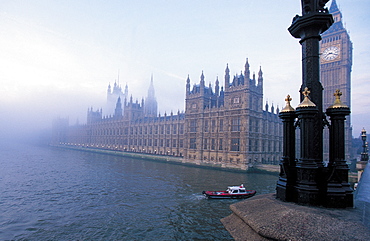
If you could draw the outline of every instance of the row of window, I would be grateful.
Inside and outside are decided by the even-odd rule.
[[[98,129],[94,129],[91,134],[96,135],[125,135],[132,134],[130,135],[138,134],[142,135],[142,134],[146,135],[147,134],[184,134],[184,124],[173,124],[171,125],[167,125],[143,127],[128,127],[120,128]]]
[[[204,120],[204,132],[214,132],[218,131],[219,132],[223,132],[224,130],[224,122],[221,118],[218,122],[219,122],[218,129],[216,129],[216,120],[210,120],[212,121]],[[278,128],[273,128],[276,127],[276,123],[269,123],[264,121],[262,131],[271,135],[279,135],[282,131]],[[230,128],[231,132],[238,132],[242,130],[241,127],[242,126],[241,119],[240,117],[236,117],[231,119]],[[249,130],[250,132],[254,132],[258,133],[260,131],[259,124],[259,120],[257,119],[252,118],[250,119]],[[196,133],[198,130],[197,126],[199,120],[195,119],[191,119],[189,123],[189,132],[192,133]]]
[[[95,143],[104,144],[127,145],[152,146],[182,148],[184,147],[184,139],[140,139],[134,138],[130,139],[126,138],[120,139],[110,139],[106,138],[99,141],[99,138],[93,138],[91,141]],[[224,144],[222,139],[210,138],[212,139],[204,139],[201,148],[204,150],[224,150]],[[262,143],[261,147],[263,152],[280,152],[282,149],[282,143],[279,141],[267,140]],[[248,144],[248,151],[252,152],[255,151],[260,151],[258,139],[250,139]],[[240,151],[240,138],[231,138],[230,145],[230,151]],[[196,138],[190,138],[188,148],[194,150],[198,148]]]
[[[167,124],[167,125],[136,127],[112,128],[108,128],[96,129],[92,130],[89,134],[102,136],[101,135],[134,135],[161,134],[184,134],[184,124]],[[204,132],[224,132],[224,119],[219,119],[217,124],[216,120],[204,120],[204,124],[203,129]],[[263,121],[262,132],[274,135],[279,135],[281,131],[279,128],[274,128],[276,125],[276,123],[270,123]],[[241,127],[242,123],[240,117],[235,117],[231,119],[230,127],[230,131],[234,132],[238,132],[242,130]],[[260,131],[259,124],[259,120],[251,117],[249,125],[249,131],[258,133]],[[189,133],[195,133],[199,131],[198,126],[198,119],[191,119],[189,122]]]
[[[262,152],[281,152],[282,150],[282,141],[264,140],[261,146],[262,148]],[[249,142],[248,150],[251,152],[255,151],[255,152],[259,151],[259,140],[254,140],[250,139]]]
[[[221,150],[221,152],[224,148],[223,141],[223,139],[218,139],[218,145],[217,147],[216,139],[210,139],[210,143],[208,140],[209,139],[203,139],[203,150],[209,150],[207,149],[214,150]],[[230,151],[240,151],[240,139],[238,138],[232,138],[231,140]],[[190,138],[189,141],[189,149],[197,149],[197,147],[196,138]]]
[[[321,41],[322,44],[330,42],[336,41],[341,39],[341,35],[337,36],[336,36],[324,39]]]
[[[159,147],[170,147],[177,148],[175,147],[183,148],[184,146],[184,140],[182,139],[177,140],[175,139],[129,139],[123,138],[125,139],[103,139],[105,140],[92,139],[92,143],[102,144],[109,145],[129,145],[140,146]]]
[[[221,118],[218,122],[218,128],[217,130],[216,120],[210,120],[212,121],[206,120],[204,120],[204,132],[214,132],[218,131],[219,132],[223,132],[224,130],[224,120],[222,119]],[[241,129],[241,122],[240,117],[236,117],[231,120],[231,131],[240,131]],[[198,131],[197,126],[198,120],[196,119],[191,119],[189,123],[189,132],[194,133]]]

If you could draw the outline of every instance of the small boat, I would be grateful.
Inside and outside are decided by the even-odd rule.
[[[255,190],[246,190],[243,184],[239,185],[241,186],[229,186],[226,191],[203,191],[202,193],[206,198],[213,199],[236,198],[248,198],[253,196],[257,193],[256,192]]]

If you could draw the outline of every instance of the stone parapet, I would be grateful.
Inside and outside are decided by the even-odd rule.
[[[256,196],[247,200],[233,204],[230,207],[233,213],[229,216],[220,220],[235,240],[298,240],[302,241],[307,240],[368,240],[370,239],[370,230],[362,224],[362,220],[361,213],[354,208],[340,209],[334,209],[317,207],[301,206],[293,203],[280,201],[275,198],[276,194],[265,194]]]

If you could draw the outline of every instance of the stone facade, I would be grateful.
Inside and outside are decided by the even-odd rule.
[[[213,89],[211,85],[205,87],[205,78],[202,72],[199,83],[190,88],[190,77],[186,81],[186,108],[184,113],[157,115],[157,108],[154,94],[153,79],[149,88],[147,101],[155,102],[147,105],[144,100],[133,102],[132,97],[128,101],[125,97],[122,107],[120,97],[116,102],[115,116],[102,117],[101,110],[95,111],[88,109],[88,120],[86,125],[70,126],[65,135],[58,135],[64,137],[63,141],[53,138],[54,144],[59,144],[122,151],[146,153],[156,155],[169,155],[183,158],[184,162],[199,163],[207,163],[223,167],[247,170],[249,166],[260,163],[277,164],[282,154],[282,124],[278,116],[279,108],[269,107],[267,103],[263,110],[263,74],[260,68],[257,80],[254,73],[251,79],[248,60],[245,65],[244,73],[230,77],[228,65],[225,70],[224,87],[220,87],[218,78]],[[154,110],[147,106],[153,106]],[[60,130],[61,128],[53,127]]]

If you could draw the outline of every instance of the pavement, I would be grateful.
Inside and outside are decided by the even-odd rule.
[[[235,240],[251,240],[255,241],[264,240],[293,240],[291,241],[320,240],[322,241],[331,240],[370,240],[370,231],[367,227],[363,225],[361,214],[356,208],[338,209],[333,209],[317,207],[303,206],[294,203],[284,202],[276,199],[274,194],[266,194],[262,195],[258,195],[249,199],[231,205],[232,214],[220,220]]]

